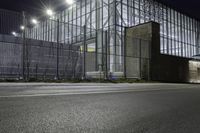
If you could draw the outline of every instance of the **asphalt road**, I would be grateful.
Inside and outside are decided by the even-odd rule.
[[[0,86],[0,133],[200,133],[200,85],[174,84],[46,84],[42,83],[38,84],[12,84],[2,83]]]

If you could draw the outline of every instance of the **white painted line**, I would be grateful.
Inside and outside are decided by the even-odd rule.
[[[116,93],[120,93],[135,92],[142,92],[155,91],[170,90],[181,90],[179,89],[138,89],[136,90],[110,90],[94,91],[86,91],[74,92],[62,93],[58,93],[48,94],[50,93],[42,94],[36,94],[20,95],[14,95],[4,96],[0,96],[0,98],[14,98],[29,97],[37,97],[52,96],[60,96],[75,95],[83,95],[98,94],[103,94]]]

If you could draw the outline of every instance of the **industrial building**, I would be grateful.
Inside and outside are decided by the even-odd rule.
[[[156,80],[180,82],[200,82],[200,70],[197,59],[196,61],[196,66],[192,72],[190,72],[190,62],[194,60],[193,57],[200,54],[200,21],[176,10],[166,5],[155,0],[78,0],[64,10],[58,11],[51,17],[44,17],[40,19],[38,24],[25,29],[25,38],[55,43],[64,45],[81,47],[75,52],[79,52],[82,59],[82,77],[87,78],[97,78],[101,77],[108,78],[138,78],[152,80]],[[196,77],[191,81],[189,77]],[[164,62],[159,64],[158,61]]]

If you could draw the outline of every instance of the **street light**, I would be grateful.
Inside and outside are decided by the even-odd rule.
[[[12,33],[13,36],[17,36],[17,34],[14,30]]]
[[[48,9],[47,8],[46,13],[48,16],[53,16],[54,14],[53,10],[52,9]]]
[[[23,30],[25,29],[25,26],[22,25],[21,27],[20,25],[20,29]]]
[[[72,5],[74,2],[74,0],[66,0],[67,4]]]
[[[37,23],[38,25],[38,22],[34,17],[31,21],[32,23],[36,25]]]

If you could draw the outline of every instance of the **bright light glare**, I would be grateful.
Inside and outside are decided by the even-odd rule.
[[[25,29],[25,26],[21,26],[20,29],[23,30]]]
[[[67,4],[72,5],[74,2],[74,0],[66,0]]]
[[[12,35],[17,36],[17,33],[13,31],[12,34]]]
[[[54,10],[48,9],[47,8],[46,13],[48,16],[53,16],[54,12],[52,11]]]
[[[30,21],[34,24],[37,24],[39,22],[35,19],[33,19]]]

